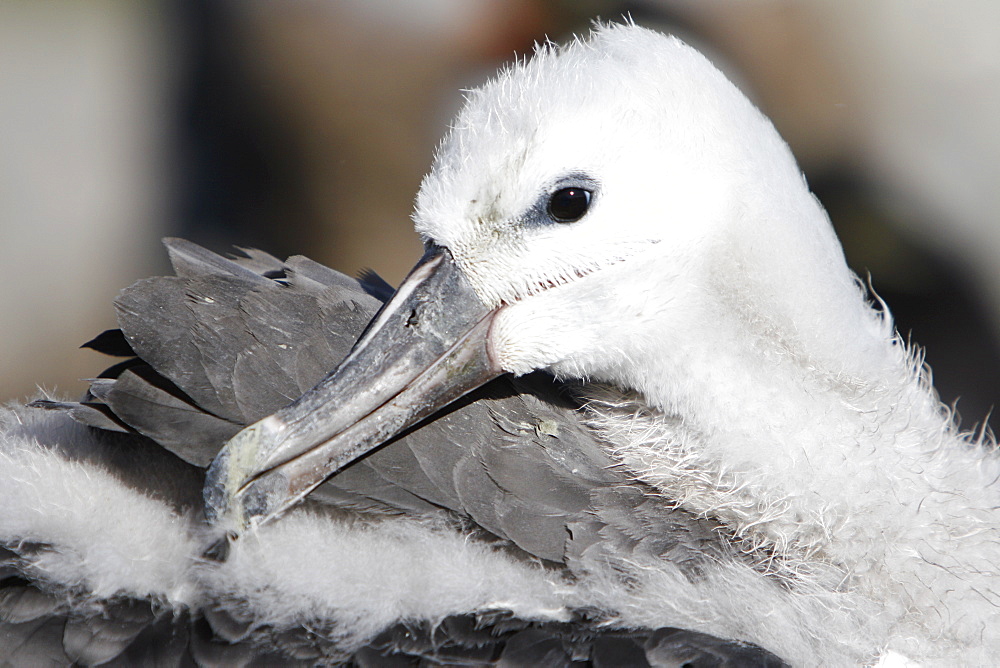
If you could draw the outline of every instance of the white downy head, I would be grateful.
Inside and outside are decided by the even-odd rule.
[[[865,364],[858,354],[871,356],[863,337],[885,334],[880,322],[868,316],[823,211],[811,196],[789,151],[768,120],[703,56],[680,41],[629,24],[599,28],[590,39],[560,48],[542,47],[531,61],[515,65],[490,84],[472,93],[417,197],[416,227],[424,237],[448,248],[488,305],[509,304],[495,327],[494,349],[505,369],[518,373],[547,367],[559,375],[611,381],[641,390],[649,400],[664,407],[679,396],[675,388],[663,387],[663,380],[689,365],[692,341],[732,345],[725,337],[758,335],[761,327],[782,346],[822,360],[822,366]],[[590,206],[579,220],[558,223],[549,213],[549,198],[566,187],[592,192]],[[864,330],[850,343],[827,335],[827,324]]]

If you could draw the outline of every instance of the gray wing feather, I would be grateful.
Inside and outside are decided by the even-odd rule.
[[[76,421],[98,429],[128,433],[132,431],[123,423],[101,402],[84,401],[78,402],[66,402],[41,399],[27,404],[32,407],[59,411],[68,414]]]
[[[163,242],[167,250],[169,259],[176,275],[180,277],[201,277],[209,275],[230,275],[252,283],[257,282],[263,284],[270,280],[264,275],[271,271],[281,270],[282,262],[263,251],[241,249],[245,257],[241,259],[226,258],[185,239],[175,238],[165,238]]]
[[[149,373],[148,369],[143,372],[131,370],[125,372],[112,382],[92,386],[91,392],[113,410],[119,419],[132,427],[139,433],[155,441],[184,460],[198,466],[207,466],[218,446],[236,433],[240,428],[240,424],[223,420],[203,410],[183,398],[164,389],[155,382],[141,376]]]
[[[300,256],[283,262],[265,253],[244,249],[244,257],[224,258],[181,239],[165,242],[177,276],[140,280],[115,301],[121,333],[105,332],[86,345],[125,359],[94,380],[82,402],[37,402],[93,427],[138,433],[159,445],[160,460],[170,452],[191,465],[161,461],[157,466],[174,468],[183,503],[197,505],[202,471],[224,442],[244,425],[272,413],[314,385],[346,355],[386,295],[386,284],[373,275],[357,281]],[[471,531],[488,532],[514,552],[573,571],[585,556],[624,560],[637,551],[696,567],[725,549],[716,527],[649,501],[640,484],[626,479],[580,419],[577,407],[551,378],[536,374],[523,380],[499,379],[326,481],[310,498],[344,510],[424,516],[445,514]],[[228,613],[206,610],[170,616],[157,612],[146,602],[116,602],[95,615],[72,613],[20,571],[18,551],[0,553],[0,619],[0,639],[27,663],[97,663],[110,658],[121,665],[249,664],[268,659],[314,663],[351,659],[357,665],[385,665],[398,659],[408,666],[420,660],[468,665],[620,665],[669,664],[673,657],[710,657],[703,665],[781,665],[760,650],[688,632],[609,632],[584,620],[575,625],[531,624],[503,614],[454,617],[432,628],[401,624],[350,659],[320,634],[275,633]],[[150,486],[150,494],[168,496],[142,469],[146,454],[122,455],[119,463],[128,484]],[[57,644],[50,655],[35,647],[40,637]],[[123,450],[143,443],[120,434]]]
[[[244,418],[234,400],[218,396],[211,380],[207,375],[195,333],[198,327],[198,315],[211,318],[210,314],[194,312],[185,296],[190,281],[180,277],[146,279],[137,283],[123,292],[115,302],[116,312],[121,329],[135,353],[159,374],[192,396],[205,411],[224,419],[241,422]],[[222,291],[214,298],[223,299]]]
[[[113,609],[100,616],[72,617],[66,621],[63,631],[63,646],[68,657],[75,663],[87,666],[102,664],[119,656],[132,644],[135,639],[154,619],[154,615],[148,604],[136,601],[126,601],[114,605]]]
[[[110,329],[103,332],[89,341],[81,345],[81,348],[88,348],[107,355],[121,357],[131,357],[135,354],[120,329]]]
[[[171,240],[167,244],[178,276],[144,280],[125,290],[116,302],[123,339],[106,333],[98,346],[120,353],[124,340],[145,363],[93,382],[91,396],[117,420],[194,464],[205,467],[223,443],[242,426],[274,412],[320,380],[347,354],[380,303],[363,283],[299,256],[284,264],[267,254],[245,251],[248,257],[225,259],[187,242]],[[401,437],[324,484],[313,498],[354,510],[363,509],[417,514],[443,510],[476,524],[537,558],[564,564],[583,549],[569,544],[587,523],[599,522],[605,535],[617,536],[616,546],[634,549],[642,542],[639,520],[612,516],[620,500],[596,492],[622,487],[643,498],[636,485],[618,472],[592,432],[579,422],[576,405],[549,379],[538,375],[521,380],[499,379],[455,408]],[[95,416],[86,420],[85,409],[64,403],[57,406],[93,425],[102,421]],[[649,513],[671,518],[675,513],[655,504]],[[685,516],[680,531],[693,521]]]

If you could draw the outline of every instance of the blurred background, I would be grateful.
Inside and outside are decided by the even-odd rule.
[[[279,256],[301,253],[350,273],[369,267],[396,284],[421,253],[409,219],[414,194],[465,88],[472,87],[547,36],[557,42],[599,17],[613,20],[628,12],[640,24],[675,33],[709,54],[774,120],[833,219],[852,265],[891,306],[901,332],[924,346],[943,400],[957,403],[965,427],[980,425],[1000,395],[1000,28],[1000,3],[990,0],[944,3],[933,0],[663,0],[643,2],[527,0],[0,0],[0,268],[0,400],[26,398],[42,388],[75,398],[107,361],[76,346],[115,324],[112,302],[118,290],[139,278],[169,271],[159,238],[178,234],[225,253],[235,245],[259,247]]]

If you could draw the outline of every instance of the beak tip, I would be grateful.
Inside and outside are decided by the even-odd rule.
[[[240,431],[224,446],[207,472],[204,495],[206,517],[211,525],[238,533],[266,523],[300,501],[324,480],[404,429],[501,373],[489,352],[489,337],[496,309],[484,304],[445,248],[426,256],[375,318],[344,361],[314,388],[288,406]]]
[[[289,481],[282,471],[268,468],[268,464],[261,461],[264,445],[274,441],[274,418],[270,417],[243,430],[225,445],[207,470],[203,494],[206,518],[209,524],[218,528],[224,528],[237,535],[243,533],[247,528],[260,525],[277,515],[285,508],[292,494]]]
[[[230,523],[242,531],[249,523],[251,517],[268,517],[268,498],[277,492],[283,481],[287,484],[282,475],[264,475],[281,461],[272,461],[278,453],[286,425],[283,421],[272,415],[241,430],[224,445],[207,470],[203,494],[206,518],[211,525]]]

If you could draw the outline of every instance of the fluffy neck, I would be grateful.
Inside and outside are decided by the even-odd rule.
[[[805,253],[788,271],[754,274],[745,267],[761,266],[731,244],[716,250],[737,255],[734,263],[745,275],[711,291],[698,286],[702,298],[664,327],[667,352],[625,370],[618,381],[635,394],[590,388],[598,426],[606,431],[623,463],[687,509],[721,520],[739,541],[752,562],[793,589],[844,592],[856,598],[856,610],[876,604],[893,634],[883,641],[914,659],[942,658],[958,651],[980,651],[983,658],[1000,651],[1000,634],[991,622],[1000,601],[996,564],[1000,564],[1000,532],[994,509],[1000,504],[995,483],[1000,471],[992,446],[958,433],[921,371],[921,360],[892,335],[890,318],[869,308],[840,259],[826,262],[835,271],[808,284],[809,267],[825,259]],[[767,282],[774,276],[797,282],[787,289]]]

